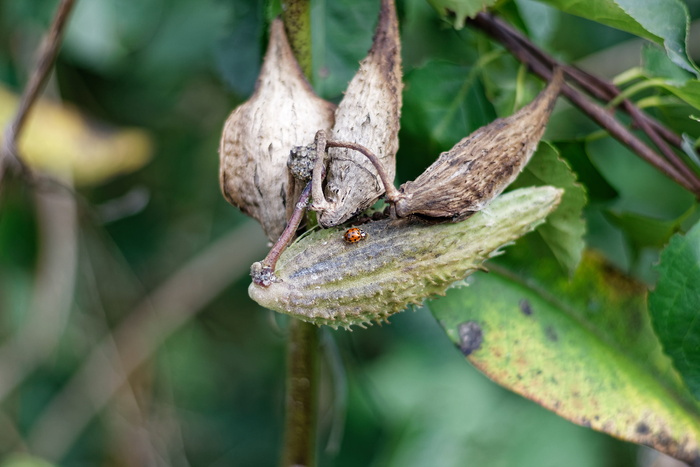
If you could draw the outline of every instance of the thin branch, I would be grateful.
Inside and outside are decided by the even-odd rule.
[[[493,23],[516,39],[538,59],[552,68],[563,67],[576,84],[594,97],[604,101],[613,101],[621,96],[621,92],[615,85],[572,65],[564,65],[542,51],[524,35],[500,18],[492,17]],[[630,115],[635,123],[652,141],[665,157],[696,189],[700,189],[700,179],[667,144],[669,143],[681,149],[682,138],[641,110],[628,99],[621,99],[619,107]]]
[[[78,249],[77,216],[77,202],[72,194],[61,189],[52,190],[35,190],[34,193],[40,237],[40,247],[32,298],[27,311],[28,318],[23,327],[0,347],[0,395],[0,401],[4,400],[27,376],[54,354],[66,325],[71,309],[76,278]]]
[[[666,158],[659,154],[647,145],[616,119],[609,110],[586,99],[581,92],[569,86],[565,86],[561,89],[563,95],[617,139],[660,171],[695,195],[700,199],[700,178],[684,164],[680,158],[663,140],[675,144],[679,142],[680,138],[664,127],[641,111],[629,101],[623,101],[622,109],[630,113],[637,125],[648,134],[654,143],[658,145]],[[516,58],[529,66],[535,73],[548,80],[551,76],[552,66],[561,66],[569,77],[591,94],[601,99],[612,100],[619,92],[616,87],[577,68],[559,63],[536,46],[505,22],[489,14],[480,13],[470,24],[486,32],[508,49]]]
[[[0,148],[0,182],[1,182],[5,167],[9,165],[12,169],[19,168],[26,174],[31,173],[19,155],[17,143],[27,120],[29,113],[37,98],[45,86],[59,50],[68,17],[75,3],[75,0],[61,0],[49,31],[43,41],[37,64],[24,91],[18,108],[13,119],[6,128],[4,135],[2,148]]]
[[[294,208],[292,216],[290,217],[284,230],[262,263],[267,268],[274,272],[278,259],[282,253],[295,236],[304,215],[311,193],[312,182],[309,182],[303,190]]]
[[[149,359],[165,340],[184,325],[231,283],[247,274],[249,265],[265,251],[265,244],[257,224],[248,222],[215,242],[175,272],[161,285],[144,298],[111,334],[106,335],[95,347],[82,365],[49,404],[34,424],[28,438],[31,451],[52,460],[60,460],[95,416],[127,381],[128,375]]]

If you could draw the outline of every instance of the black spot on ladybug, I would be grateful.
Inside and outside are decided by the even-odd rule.
[[[647,434],[651,431],[650,430],[649,426],[645,423],[644,422],[640,422],[636,425],[635,429],[638,434]]]
[[[547,326],[545,329],[545,335],[548,340],[552,342],[557,342],[559,338],[557,333],[555,329],[551,326]]]
[[[529,301],[525,299],[521,299],[519,302],[519,307],[522,313],[527,316],[531,316],[533,314],[533,310],[532,309]]]
[[[462,353],[467,356],[479,349],[483,340],[483,334],[480,325],[474,321],[469,321],[462,323],[458,326],[458,330],[460,341],[459,347]]]

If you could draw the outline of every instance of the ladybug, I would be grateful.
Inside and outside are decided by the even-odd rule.
[[[363,240],[367,237],[367,233],[363,230],[356,227],[354,227],[347,230],[343,236],[344,240],[348,243],[356,243]]]

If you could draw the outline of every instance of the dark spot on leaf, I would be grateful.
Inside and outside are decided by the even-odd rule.
[[[527,316],[531,316],[533,313],[533,311],[530,304],[528,300],[524,299],[520,299],[519,306],[522,313]]]
[[[642,434],[646,434],[650,432],[650,428],[647,424],[643,422],[639,422],[636,426],[635,428],[637,433]]]
[[[590,428],[591,426],[591,422],[587,418],[583,418],[580,423],[580,425],[585,427]]]
[[[479,349],[483,340],[483,334],[480,325],[474,321],[469,321],[462,323],[458,326],[458,330],[460,341],[459,347],[462,353],[467,356]]]
[[[553,327],[548,325],[545,329],[545,335],[548,340],[553,342],[557,342],[559,338],[557,333]]]

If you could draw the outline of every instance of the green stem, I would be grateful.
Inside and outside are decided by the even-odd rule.
[[[285,409],[286,416],[284,431],[284,442],[281,463],[282,467],[297,466],[315,466],[315,438],[318,377],[317,373],[318,359],[318,339],[319,331],[316,326],[293,318],[290,324],[288,344]],[[290,44],[304,74],[310,81],[312,69],[310,0],[285,0],[283,4],[283,19]]]
[[[283,2],[283,19],[288,38],[293,52],[305,76],[311,81],[312,67],[312,54],[310,0],[287,0]]]
[[[315,466],[315,439],[317,391],[318,333],[317,326],[293,318],[290,324],[287,361],[286,414],[283,455],[281,465],[285,467],[296,466]]]

